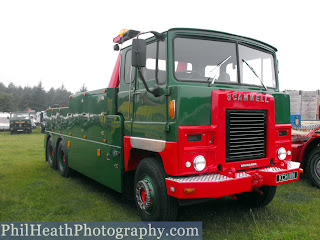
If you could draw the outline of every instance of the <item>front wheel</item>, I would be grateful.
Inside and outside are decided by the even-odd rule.
[[[312,185],[317,187],[320,188],[320,147],[316,147],[315,149],[311,151],[308,157],[306,169],[307,170],[308,178]]]
[[[166,175],[162,164],[160,160],[153,158],[145,158],[139,164],[135,174],[134,184],[135,188],[134,190],[135,198],[136,205],[140,216],[143,221],[173,221],[176,219],[178,211],[178,203],[177,199],[167,195],[167,191],[166,187],[165,180]]]
[[[271,186],[263,185],[263,186],[256,190],[248,192],[241,193],[236,195],[237,199],[239,202],[250,206],[257,207],[263,207],[269,204],[273,199],[275,195],[277,186]]]

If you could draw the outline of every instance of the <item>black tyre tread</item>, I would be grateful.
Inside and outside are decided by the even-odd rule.
[[[66,145],[64,140],[62,139],[61,139],[58,144],[57,153],[57,158],[56,156],[57,162],[57,164],[58,170],[61,176],[68,178],[72,176],[71,175],[72,170],[69,168],[68,163],[68,154]],[[60,167],[60,164],[58,162],[59,152],[62,148],[63,151],[65,156],[65,165],[63,171]]]
[[[252,191],[238,194],[236,195],[237,199],[240,203],[254,207],[264,207],[270,203],[273,199],[275,195],[277,186],[267,186],[265,185],[260,188],[260,190],[265,194],[264,196],[260,196],[256,191]]]
[[[320,188],[320,178],[317,177],[314,171],[314,164],[316,164],[316,161],[319,157],[320,159],[320,147],[317,147],[311,151],[308,156],[306,164],[306,170],[309,182],[314,186],[318,188]]]
[[[46,148],[46,160],[49,164],[50,167],[54,169],[57,169],[56,158],[55,149],[54,142],[52,137],[49,137],[48,141],[47,139]],[[48,147],[49,144],[53,145],[52,146],[53,156],[53,161],[51,165],[47,157]]]
[[[165,182],[166,174],[163,167],[162,163],[160,159],[152,158],[144,158],[140,163],[137,169],[135,176],[135,184],[141,179],[138,179],[141,173],[145,172],[149,172],[149,176],[154,178],[159,184],[161,200],[160,199],[160,204],[162,204],[163,209],[161,210],[161,214],[155,218],[150,216],[150,218],[146,219],[140,214],[142,220],[153,221],[175,221],[178,213],[178,201],[172,197],[167,195],[167,191]]]

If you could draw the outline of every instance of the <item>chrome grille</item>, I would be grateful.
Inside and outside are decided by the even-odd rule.
[[[227,162],[247,160],[253,159],[266,158],[266,111],[262,110],[227,110],[226,113],[227,114],[226,119],[226,160]]]

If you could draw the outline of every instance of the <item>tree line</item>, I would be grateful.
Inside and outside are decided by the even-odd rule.
[[[67,107],[69,103],[69,97],[72,93],[66,89],[63,84],[57,88],[52,88],[48,91],[45,90],[41,81],[36,86],[32,87],[26,87],[16,86],[11,82],[7,87],[0,81],[0,112],[25,111],[29,110],[42,111],[54,106],[54,105],[58,105],[62,107]],[[83,85],[79,92],[86,91],[85,85]]]

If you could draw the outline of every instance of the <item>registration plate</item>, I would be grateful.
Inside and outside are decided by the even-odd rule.
[[[280,182],[288,181],[290,180],[297,179],[298,177],[298,172],[289,172],[291,173],[278,174],[277,177],[277,183]]]

